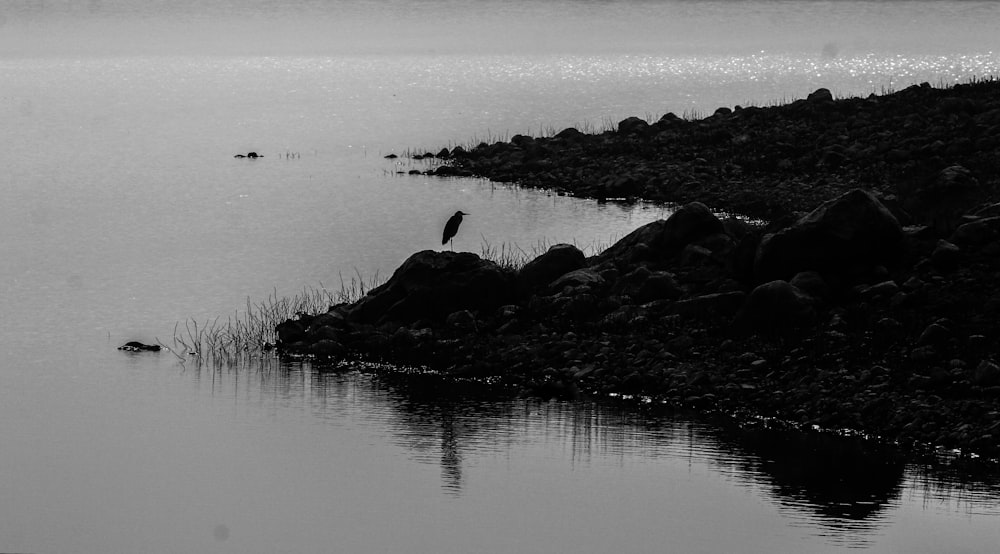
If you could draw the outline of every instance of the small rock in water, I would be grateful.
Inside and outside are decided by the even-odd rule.
[[[117,348],[120,350],[131,352],[154,351],[160,351],[161,347],[158,345],[150,345],[144,344],[140,342],[135,341],[131,341]]]

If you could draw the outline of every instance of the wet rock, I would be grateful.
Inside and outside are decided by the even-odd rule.
[[[117,348],[120,350],[130,352],[156,352],[161,350],[160,345],[150,345],[135,341],[130,341]]]
[[[315,356],[330,358],[338,358],[342,357],[346,354],[346,350],[342,344],[334,340],[328,339],[323,339],[316,342],[309,347],[309,353]]]
[[[824,203],[790,227],[765,236],[758,249],[755,261],[755,273],[758,279],[764,281],[789,278],[801,271],[814,270],[824,274],[850,275],[864,268],[886,263],[898,257],[903,236],[901,226],[893,215],[871,194],[860,189],[855,189],[833,200]]]
[[[303,340],[305,337],[305,331],[304,327],[300,322],[293,320],[287,320],[277,325],[275,329],[279,343],[291,343]]]
[[[546,252],[527,263],[518,273],[516,277],[518,288],[523,291],[530,291],[546,286],[556,279],[572,271],[583,268],[586,262],[583,252],[573,245],[565,244],[557,244],[549,248]]]

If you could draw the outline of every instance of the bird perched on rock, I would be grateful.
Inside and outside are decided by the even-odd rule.
[[[456,234],[461,223],[464,215],[471,215],[458,210],[454,215],[449,218],[444,229],[442,241],[442,245],[443,245],[451,241]],[[452,250],[454,250],[453,243],[452,244]]]

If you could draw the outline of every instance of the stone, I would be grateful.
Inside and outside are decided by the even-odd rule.
[[[936,346],[943,344],[949,340],[952,335],[952,331],[948,328],[938,323],[934,323],[926,327],[916,341],[917,346],[931,345]]]
[[[631,134],[643,132],[648,129],[649,125],[645,120],[632,116],[634,117],[629,117],[618,123],[618,132],[624,134]]]
[[[961,258],[961,249],[956,245],[943,239],[939,239],[930,257],[931,264],[938,270],[947,272],[955,270],[958,266]]]
[[[828,296],[830,292],[829,286],[820,274],[815,271],[804,271],[798,273],[791,279],[790,284],[802,291],[817,299],[822,299]]]
[[[794,328],[813,323],[815,317],[814,302],[811,297],[786,281],[774,280],[758,286],[751,292],[737,317],[736,323],[737,327],[750,332],[769,332]]]
[[[696,240],[709,235],[724,232],[723,223],[701,202],[692,202],[680,208],[667,219],[655,221],[635,230],[592,259],[592,265],[600,265],[606,263],[613,263],[617,265],[627,265],[633,259],[632,251],[643,247],[648,249],[648,257],[663,259],[674,256],[680,252],[682,248]]]
[[[445,322],[446,326],[457,331],[465,333],[473,333],[477,331],[477,323],[474,314],[468,310],[460,310],[447,315]]]
[[[680,297],[683,291],[672,273],[664,271],[658,271],[652,273],[644,280],[635,293],[635,300],[640,303],[645,303],[653,301],[665,299],[674,300]]]
[[[603,287],[606,283],[605,279],[597,272],[591,269],[580,269],[564,274],[550,284],[549,289],[553,292],[559,292],[570,287],[589,287],[593,289],[597,289]]]
[[[912,215],[922,220],[935,229],[940,236],[950,233],[959,225],[960,218],[979,203],[979,182],[968,169],[960,165],[953,165],[941,170],[934,178],[918,184],[904,195],[903,208]]]
[[[789,227],[764,236],[757,250],[754,268],[756,279],[766,282],[789,278],[802,271],[814,270],[823,274],[850,275],[859,273],[861,268],[868,268],[895,260],[898,256],[903,237],[902,228],[894,216],[872,194],[860,189],[855,189],[824,203]]]
[[[830,90],[825,88],[820,88],[815,91],[809,94],[806,99],[808,101],[814,103],[833,102],[834,98]]]
[[[136,341],[130,341],[117,348],[120,350],[130,352],[143,352],[145,351],[156,352],[161,350],[161,346],[157,345],[149,345]]]
[[[441,321],[451,313],[461,310],[493,310],[514,298],[513,278],[494,263],[471,253],[461,252],[437,252],[428,250],[415,253],[398,268],[387,282],[372,290],[349,310],[348,319],[364,323],[373,323],[386,320],[410,323],[423,318]]]
[[[1000,216],[993,217],[981,218],[959,225],[949,239],[950,242],[959,246],[981,246],[988,243],[997,241],[1000,236]]]
[[[585,256],[579,248],[568,244],[556,244],[549,248],[546,252],[527,263],[517,274],[516,279],[519,290],[526,292],[541,288],[549,284],[556,279],[572,271],[583,268],[586,262]]]
[[[677,314],[688,317],[705,320],[720,318],[729,318],[734,316],[743,305],[747,297],[746,293],[739,291],[707,294],[677,301],[673,304],[672,311]]]

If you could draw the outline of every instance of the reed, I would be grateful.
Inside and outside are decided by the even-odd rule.
[[[377,272],[370,278],[364,277],[355,269],[355,275],[347,279],[341,274],[339,289],[330,290],[321,283],[316,287],[305,287],[297,294],[290,296],[279,296],[276,289],[264,300],[254,302],[248,297],[244,309],[236,311],[224,321],[219,317],[201,322],[193,318],[175,324],[171,345],[157,339],[157,343],[182,360],[195,359],[198,363],[209,362],[226,365],[244,362],[248,356],[259,356],[273,348],[277,341],[276,326],[286,320],[305,315],[324,313],[336,304],[357,302],[382,281]]]

